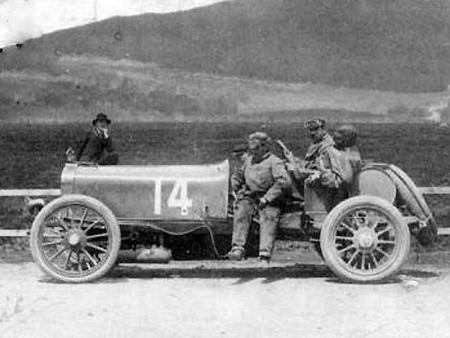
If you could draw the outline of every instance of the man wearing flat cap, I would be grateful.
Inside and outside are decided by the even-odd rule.
[[[239,144],[235,146],[234,146],[232,150],[232,152],[233,158],[237,160],[238,161],[243,162],[248,155],[248,148],[247,144]]]
[[[325,121],[321,119],[308,120],[304,125],[310,139],[311,143],[307,150],[304,161],[303,167],[290,167],[289,170],[292,171],[298,185],[301,187],[305,184],[314,189],[317,193],[323,197],[328,211],[337,203],[337,196],[341,196],[340,192],[343,188],[345,175],[344,169],[342,165],[342,157],[339,151],[334,148],[334,142],[327,130]]]
[[[288,179],[283,161],[270,151],[268,134],[261,132],[255,132],[248,137],[248,154],[241,168],[234,173],[231,179],[232,189],[237,195],[234,212],[232,244],[232,248],[228,255],[229,259],[236,260],[242,260],[245,256],[245,247],[254,211],[259,210],[260,232],[259,257],[265,263],[269,262],[272,254],[280,212],[281,198],[285,191]]]
[[[305,157],[305,167],[308,169],[318,169],[319,163],[321,158],[326,154],[327,150],[334,145],[334,141],[326,129],[326,125],[325,120],[321,119],[315,119],[305,122],[305,128],[307,131],[308,135],[312,142],[307,150]]]
[[[95,163],[101,165],[114,165],[118,163],[118,156],[114,151],[111,137],[109,134],[109,126],[111,121],[106,114],[99,113],[93,121],[92,120],[93,128],[88,133],[83,141],[76,150],[76,160]]]

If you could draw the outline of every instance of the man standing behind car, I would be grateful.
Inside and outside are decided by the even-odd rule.
[[[85,138],[78,148],[76,154],[76,160],[79,161],[92,162],[101,165],[114,165],[118,163],[118,156],[114,151],[111,137],[109,133],[109,126],[111,121],[106,114],[99,113],[96,118],[92,121],[93,127],[91,131],[90,130]]]
[[[248,137],[248,154],[241,168],[234,173],[231,179],[232,188],[237,197],[234,211],[232,245],[228,258],[234,260],[242,260],[245,256],[245,247],[254,212],[259,209],[260,236],[259,253],[260,260],[267,264],[271,259],[280,212],[281,198],[287,186],[288,179],[283,161],[271,152],[269,146],[270,139],[265,132],[255,132]]]
[[[360,170],[362,165],[360,152],[356,144],[357,134],[356,128],[352,125],[342,125],[334,131],[333,136],[334,143],[334,148],[340,152],[341,160],[342,176],[345,184],[342,192],[344,197],[348,197],[356,194],[358,189],[356,177]]]

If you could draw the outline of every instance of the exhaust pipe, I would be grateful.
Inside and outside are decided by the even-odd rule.
[[[136,250],[123,250],[119,252],[118,263],[152,263],[167,264],[172,259],[172,255],[171,250],[161,246],[152,245],[151,248],[143,248]]]

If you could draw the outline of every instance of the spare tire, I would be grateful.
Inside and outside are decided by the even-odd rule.
[[[407,206],[411,213],[425,223],[425,227],[421,227],[416,237],[421,245],[428,246],[437,240],[437,225],[432,213],[425,199],[420,191],[412,180],[403,170],[394,165],[390,164],[387,171],[386,171],[395,183],[397,187],[398,196]]]
[[[420,228],[416,236],[421,245],[428,246],[437,240],[437,228],[435,220],[429,207],[422,194],[410,177],[402,170],[396,166],[391,164],[375,163],[370,163],[361,170],[358,179],[358,191],[360,195],[367,195],[380,197],[393,204],[396,199],[399,200],[406,205],[409,212],[420,220],[425,225]]]
[[[397,192],[397,188],[395,183],[392,179],[388,173],[386,173],[386,169],[381,167],[375,166],[370,166],[362,169],[358,176],[357,182],[358,188],[358,195],[364,195],[375,196],[383,199],[393,204],[394,204],[396,197]]]

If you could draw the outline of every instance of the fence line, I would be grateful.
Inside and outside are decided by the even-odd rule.
[[[0,197],[20,197],[43,196],[61,196],[61,189],[0,189]],[[420,187],[419,190],[422,194],[433,195],[445,195],[450,194],[450,187]],[[19,229],[0,229],[0,237],[29,237],[29,230]],[[438,235],[450,235],[450,227],[448,228],[438,228]]]
[[[0,237],[28,237],[30,234],[30,230],[24,229],[0,229]]]
[[[431,194],[436,195],[443,194],[441,195],[450,194],[450,187],[420,187],[419,190],[422,194]]]
[[[21,197],[21,196],[25,197],[38,196],[60,196],[61,194],[61,190],[59,189],[0,189],[0,197]]]

